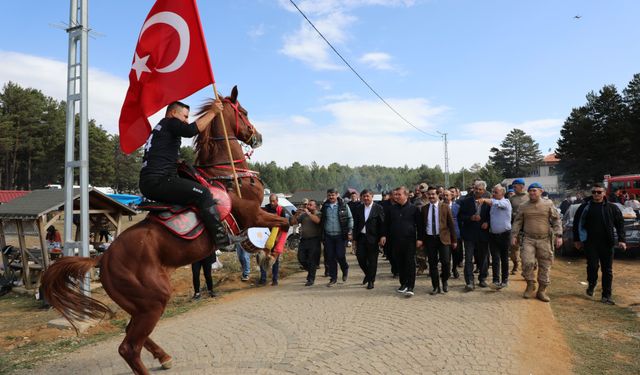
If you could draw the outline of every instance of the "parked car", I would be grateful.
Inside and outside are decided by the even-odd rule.
[[[614,203],[623,214],[627,248],[627,252],[632,253],[640,251],[640,221],[633,210],[618,203]],[[581,254],[582,250],[575,249],[573,238],[573,220],[576,212],[580,204],[573,204],[568,209],[562,219],[563,229],[563,246],[559,249],[556,250],[559,255],[574,255]],[[620,253],[621,249],[616,248],[616,253]]]

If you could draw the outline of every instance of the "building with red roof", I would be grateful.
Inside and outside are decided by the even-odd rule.
[[[21,197],[29,193],[30,193],[30,191],[10,190],[0,190],[0,204],[4,204],[9,202],[13,200],[14,199]]]

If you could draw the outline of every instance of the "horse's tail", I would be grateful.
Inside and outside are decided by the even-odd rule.
[[[102,256],[95,257],[97,258],[74,257],[65,257],[57,261],[53,264],[43,273],[41,281],[46,301],[63,315],[78,332],[75,322],[90,319],[100,320],[106,316],[112,317],[113,313],[110,308],[103,303],[84,294],[82,284],[86,274],[89,270],[97,265]]]

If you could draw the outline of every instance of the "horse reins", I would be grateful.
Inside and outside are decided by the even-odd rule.
[[[226,138],[224,137],[209,137],[210,141],[217,142],[226,141],[226,139],[231,140],[241,141],[250,145],[256,143],[255,137],[256,131],[254,127],[244,113],[239,107],[239,102],[234,103],[229,98],[225,98],[221,101],[231,106],[234,110],[236,127],[234,132],[234,136]],[[193,165],[199,169],[206,167],[210,167],[222,169],[231,169],[231,164],[236,164],[244,162],[249,159],[253,152],[253,149],[249,152],[245,153],[241,159],[217,163]],[[239,130],[240,132],[239,121],[240,119],[243,123],[251,132],[249,138],[243,141],[238,138]],[[243,168],[237,170],[245,175],[250,174],[254,174],[257,178],[259,172]]]

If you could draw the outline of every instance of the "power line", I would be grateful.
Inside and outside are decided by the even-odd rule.
[[[440,136],[435,134],[430,133],[423,130],[416,126],[402,115],[381,96],[351,65],[337,50],[325,37],[316,27],[312,22],[305,14],[297,5],[293,0],[289,0],[291,3],[306,20],[311,26],[319,35],[340,58],[344,63],[380,100],[392,111],[405,122],[409,125],[414,128],[418,131],[431,137],[440,138]]]

